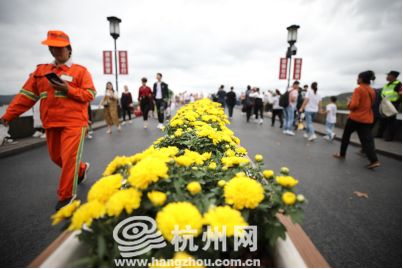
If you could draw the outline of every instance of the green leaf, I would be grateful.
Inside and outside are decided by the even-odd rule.
[[[304,216],[302,210],[294,209],[296,210],[293,210],[289,212],[288,213],[293,223],[301,223],[303,222],[303,218]]]
[[[101,260],[103,258],[106,252],[107,248],[105,239],[102,235],[98,235],[97,240],[97,250],[98,256]]]
[[[286,239],[286,230],[284,226],[280,223],[279,222],[275,222],[268,227],[265,232],[265,235],[266,241],[267,239],[272,247],[276,242],[278,238]]]

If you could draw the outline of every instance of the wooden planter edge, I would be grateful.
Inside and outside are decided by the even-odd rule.
[[[287,248],[287,251],[282,252],[279,249],[275,250],[274,259],[278,259],[277,266],[284,267],[289,267],[293,266],[298,267],[321,268],[329,268],[330,266],[304,231],[300,225],[292,223],[290,219],[279,213],[277,216],[282,224],[287,228],[287,237],[285,241],[279,239],[278,248]],[[59,247],[69,239],[77,234],[77,232],[73,233],[68,231],[64,231],[39,255],[27,266],[33,268],[44,266],[49,258],[57,251]]]

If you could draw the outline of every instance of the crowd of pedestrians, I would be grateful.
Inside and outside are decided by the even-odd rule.
[[[310,86],[306,84],[302,88],[299,81],[294,81],[291,87],[282,94],[279,90],[263,92],[257,87],[247,86],[246,90],[238,99],[232,86],[227,94],[224,85],[220,86],[216,94],[211,97],[220,104],[228,111],[228,117],[232,119],[235,104],[239,101],[242,106],[242,111],[246,116],[246,120],[248,124],[253,116],[255,123],[263,124],[265,111],[271,111],[271,126],[274,127],[277,119],[284,135],[295,136],[295,130],[304,130],[303,136],[309,141],[315,141],[317,137],[314,123],[315,115],[320,114],[325,114],[325,132],[324,139],[330,141],[334,140],[335,136],[334,128],[337,121],[337,96],[331,96],[327,102],[326,106],[322,106],[322,99],[317,82],[312,82]],[[340,151],[333,156],[338,159],[345,159],[352,132],[357,132],[362,148],[361,154],[366,155],[369,161],[367,168],[372,169],[381,166],[376,153],[372,130],[378,121],[379,126],[376,137],[383,138],[387,141],[391,141],[396,131],[396,117],[401,105],[401,82],[397,79],[400,73],[396,71],[390,71],[387,75],[387,84],[381,89],[374,90],[370,85],[375,79],[374,71],[366,71],[358,74],[357,82],[358,86],[354,91],[351,98],[347,99],[347,104],[349,115],[342,134]]]

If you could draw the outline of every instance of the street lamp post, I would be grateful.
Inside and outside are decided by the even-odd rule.
[[[119,23],[121,22],[121,19],[118,18],[113,16],[109,16],[111,17],[107,17],[107,19],[110,23],[110,34],[113,38],[114,40],[114,44],[115,62],[115,76],[116,90],[118,94],[118,77],[117,58],[117,52],[116,41],[117,39],[120,35]]]
[[[288,82],[287,89],[288,90],[290,86],[291,67],[292,63],[291,61],[292,57],[292,55],[296,55],[297,51],[295,44],[297,40],[297,32],[300,27],[301,26],[296,25],[292,25],[288,27],[287,26],[288,34],[287,40],[289,44],[289,46],[287,50],[286,56],[289,60]]]

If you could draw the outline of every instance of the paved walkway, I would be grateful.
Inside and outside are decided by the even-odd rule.
[[[330,264],[335,267],[401,267],[401,250],[402,174],[402,162],[386,156],[379,156],[383,166],[373,172],[363,168],[367,160],[356,154],[358,147],[350,146],[346,161],[334,160],[331,156],[338,148],[340,144],[336,140],[332,143],[319,139],[312,143],[305,140],[300,132],[294,137],[284,136],[278,127],[270,127],[266,122],[262,125],[247,123],[239,111],[235,111],[236,115],[229,127],[239,136],[243,144],[249,151],[250,156],[259,153],[265,155],[265,167],[278,169],[282,166],[288,166],[293,174],[300,180],[298,192],[303,193],[309,201],[305,208],[305,220],[303,228]],[[60,227],[51,227],[49,217],[53,212],[56,201],[56,190],[60,171],[49,159],[46,146],[43,145],[8,157],[0,158],[1,184],[0,207],[2,211],[0,218],[1,241],[0,250],[0,267],[24,267],[37,256],[60,232]],[[104,129],[98,129],[95,133],[94,139],[86,141],[84,149],[84,159],[92,164],[88,181],[78,187],[79,198],[85,199],[88,189],[101,175],[107,164],[117,155],[130,155],[143,150],[162,134],[155,127],[157,122],[153,121],[147,130],[143,130],[141,121],[137,119],[134,123],[125,125],[121,133],[114,129],[112,135],[107,135]],[[357,191],[367,193],[369,198],[360,198],[353,194]]]

